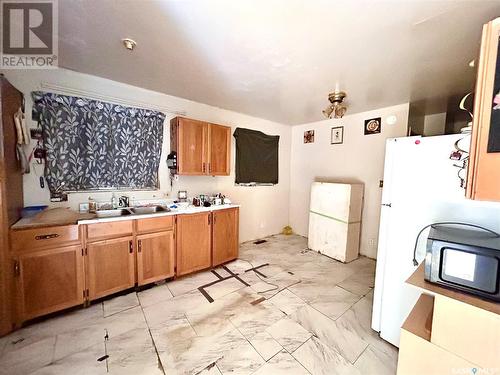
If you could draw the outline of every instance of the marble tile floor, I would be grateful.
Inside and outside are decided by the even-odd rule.
[[[346,265],[307,250],[307,241],[304,237],[276,235],[266,238],[267,243],[256,245],[251,242],[242,244],[239,259],[216,269],[216,273],[206,271],[155,286],[149,289],[120,296],[33,324],[0,339],[0,374],[56,374],[202,374],[206,375],[229,374],[364,374],[373,375],[396,374],[397,349],[384,341],[370,328],[375,264],[373,260],[362,257]],[[197,288],[229,275],[228,270],[238,274],[247,285],[233,278],[213,284],[205,289],[214,300],[211,304]],[[266,263],[270,265],[258,268],[259,273],[246,270]]]

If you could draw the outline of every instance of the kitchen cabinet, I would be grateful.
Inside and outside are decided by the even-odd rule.
[[[209,124],[209,156],[210,154],[208,169],[208,174],[213,175],[229,175],[230,171],[230,158],[231,136],[231,128],[229,127],[213,124]]]
[[[175,258],[174,232],[172,230],[168,231],[141,235],[137,236],[137,267],[138,285],[143,285],[174,276]]]
[[[213,212],[213,231],[212,248],[213,260],[212,265],[215,266],[222,264],[235,259],[238,257],[239,237],[239,208],[230,208],[232,209],[217,210]]]
[[[474,114],[467,184],[467,197],[476,200],[500,201],[500,143],[500,58],[499,53],[500,17],[483,26],[483,30],[476,85],[474,107]]]
[[[211,267],[211,212],[204,212],[200,213],[178,215],[176,227],[176,272],[177,276],[183,275]]]
[[[87,278],[88,298],[92,300],[133,287],[135,283],[135,264],[134,241],[132,236],[118,238],[105,240],[87,244]]]
[[[14,262],[14,275],[16,290],[17,310],[17,320],[21,322],[36,317],[77,305],[82,304],[84,300],[83,254],[81,246],[69,246],[58,248],[51,248],[34,252],[17,253],[13,258]]]
[[[231,128],[229,127],[186,118],[181,117],[177,117],[171,120],[171,152],[176,152],[177,156],[177,168],[176,173],[180,175],[229,175],[230,171],[230,154]]]
[[[140,219],[136,220],[136,231],[141,234],[146,233],[162,231],[173,230],[174,222],[174,216],[163,216],[165,217],[152,218]]]
[[[16,128],[14,122],[14,115],[23,103],[23,94],[8,82],[8,80],[0,73],[0,198],[0,317],[0,336],[9,332],[12,328],[13,311],[11,302],[12,296],[12,263],[8,252],[9,246],[9,227],[19,219],[21,210],[24,206],[23,201],[23,176],[16,152]]]
[[[27,320],[108,296],[121,291],[177,276],[185,275],[230,261],[238,257],[238,244],[239,210],[236,206],[193,213],[110,221],[32,228],[11,228],[10,233],[10,247],[7,261],[12,282],[9,286],[13,295],[12,302],[9,307],[14,311],[8,321],[9,329]]]

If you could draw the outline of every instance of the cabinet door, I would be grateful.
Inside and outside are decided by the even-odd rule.
[[[178,118],[177,138],[178,137],[177,151],[178,173],[182,175],[197,175],[206,174],[208,170],[208,162],[207,158],[208,152],[208,124],[204,122],[182,118]]]
[[[500,182],[500,110],[497,103],[500,98],[500,44],[499,40],[500,32],[500,19],[497,18],[484,26],[483,31],[476,84],[474,103],[474,111],[471,141],[467,188],[467,198],[490,201],[500,201],[500,191],[498,187]]]
[[[122,238],[91,243],[87,244],[88,256],[88,280],[89,298],[92,300],[123,290],[133,287],[135,283],[134,254],[133,237]]]
[[[174,276],[174,268],[175,264],[174,253],[174,238],[173,231],[166,231],[157,233],[142,235],[137,237],[137,260],[138,284],[143,285]]]
[[[190,273],[199,270],[211,267],[211,212],[206,212],[197,214],[177,215],[176,242],[176,262],[177,270],[176,272],[178,276]]]
[[[210,149],[210,159],[208,167],[208,173],[211,175],[230,175],[230,162],[231,140],[231,128],[225,126],[210,124],[209,128],[210,132],[210,137],[209,135],[210,143],[209,147]]]
[[[51,249],[23,254],[15,258],[16,284],[18,304],[18,319],[22,321],[83,303],[84,278],[83,273],[83,253],[80,246],[70,246],[56,249]]]
[[[226,209],[218,210],[213,212],[213,266],[214,266],[236,259],[238,256],[239,240],[239,212],[238,208],[233,208],[231,209]]]

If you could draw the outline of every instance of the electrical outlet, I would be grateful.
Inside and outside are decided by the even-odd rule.
[[[372,239],[374,238],[370,239],[369,240],[369,246],[371,247],[375,247],[376,245],[376,239]]]

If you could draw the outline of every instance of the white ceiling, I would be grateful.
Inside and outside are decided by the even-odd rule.
[[[446,97],[466,92],[473,87],[475,70],[468,67],[468,62],[477,56],[483,23],[500,15],[500,1],[412,1],[232,0],[216,1],[65,0],[59,2],[60,66],[200,102],[288,124],[299,124],[323,119],[321,111],[328,104],[327,97],[337,84],[348,93],[348,114],[409,101],[423,103],[431,113],[446,109]],[[122,46],[121,40],[124,36],[137,40],[138,46],[132,54]]]

